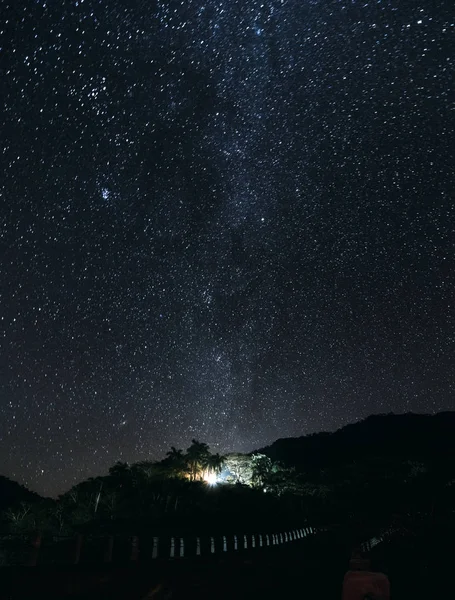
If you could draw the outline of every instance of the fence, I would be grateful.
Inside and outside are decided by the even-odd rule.
[[[377,536],[375,536],[366,541],[362,543],[360,547],[361,551],[365,553],[369,553],[374,547],[381,543],[385,540],[385,536],[381,535]]]
[[[374,547],[382,543],[387,541],[400,534],[400,529],[394,526],[390,526],[386,528],[380,533],[376,536],[374,536],[363,542],[360,546],[360,550],[364,553],[368,554]]]
[[[109,535],[102,537],[78,535],[72,538],[64,537],[49,538],[38,534],[28,541],[22,536],[5,536],[0,539],[0,557],[4,565],[20,564],[30,566],[45,564],[68,564],[77,565],[83,563],[89,563],[136,562],[140,560],[177,559],[204,557],[230,552],[265,550],[302,539],[316,534],[318,530],[308,526],[303,528],[271,533],[173,537],[169,536],[138,536],[126,537]]]

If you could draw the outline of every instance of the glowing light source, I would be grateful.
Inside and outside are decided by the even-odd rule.
[[[214,473],[209,473],[204,476],[204,481],[210,485],[216,485],[217,481],[217,475]]]

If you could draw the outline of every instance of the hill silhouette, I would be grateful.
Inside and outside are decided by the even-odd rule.
[[[38,494],[29,490],[22,485],[4,476],[0,475],[0,511],[19,505],[21,502],[32,503],[42,499]]]
[[[108,474],[80,482],[55,500],[45,499],[5,477],[0,477],[0,519],[6,532],[21,533],[39,529],[51,535],[72,535],[76,532],[93,533],[133,533],[137,531],[189,532],[216,531],[220,532],[279,527],[310,521],[313,525],[344,524],[363,533],[367,523],[376,531],[399,515],[427,516],[444,524],[452,519],[455,497],[455,411],[432,415],[413,414],[372,416],[331,433],[325,432],[295,438],[281,439],[254,455],[233,455],[225,457],[210,453],[208,445],[194,439],[186,452],[172,447],[164,459],[157,462],[117,463],[111,467]],[[220,480],[214,487],[204,478],[210,468],[217,475],[226,470],[227,464],[231,474],[250,472],[249,479]]]
[[[357,423],[348,425],[332,433],[324,432],[293,438],[279,439],[269,446],[258,450],[275,461],[279,461],[288,467],[294,467],[297,471],[310,472],[336,467],[346,463],[359,462],[379,455],[384,458],[421,461],[429,461],[446,460],[455,455],[455,412],[442,412],[434,415],[409,413],[400,415],[392,414],[373,415]]]

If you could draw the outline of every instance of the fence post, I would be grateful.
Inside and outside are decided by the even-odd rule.
[[[36,566],[38,561],[38,558],[40,550],[42,538],[40,534],[36,534],[34,538],[32,539],[31,544],[31,549],[28,562],[28,566]]]
[[[173,536],[171,539],[170,554],[170,558],[174,558],[175,552],[175,541]]]
[[[285,532],[284,537],[284,541],[287,542],[288,542],[288,536],[287,532]]]
[[[223,536],[223,551],[226,552],[227,550],[227,541],[226,536]]]
[[[252,534],[252,548],[255,548],[256,547],[255,540],[255,536],[256,535]]]
[[[263,545],[263,543],[262,534],[259,534],[259,546],[262,547]]]
[[[199,556],[201,555],[201,550],[200,539],[198,536],[196,539],[196,555]]]
[[[283,535],[284,534],[280,533],[280,542],[283,543]]]
[[[131,551],[130,560],[132,561],[136,561],[138,560],[139,552],[139,547],[138,536],[133,536],[131,539]]]
[[[212,554],[215,553],[215,544],[214,537],[209,538],[211,539],[211,552]]]
[[[180,558],[183,558],[184,556],[184,539],[182,538],[180,538]]]
[[[106,546],[104,554],[104,563],[111,563],[112,561],[113,551],[114,541],[114,537],[115,536],[111,535],[107,538]]]
[[[153,537],[152,550],[152,559],[156,559],[158,556],[158,550],[159,538],[157,537]]]
[[[75,543],[74,547],[73,554],[72,564],[79,564],[80,558],[83,539],[82,535],[81,534],[77,534],[75,539]]]
[[[234,550],[237,550],[238,548],[238,542],[237,535],[234,535]]]
[[[270,545],[269,534],[266,534],[266,545],[268,546]]]
[[[244,549],[247,549],[248,548],[248,544],[247,537],[248,536],[244,535]]]

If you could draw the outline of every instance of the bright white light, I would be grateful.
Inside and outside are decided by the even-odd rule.
[[[206,474],[204,477],[205,482],[209,484],[210,485],[216,485],[217,481],[217,477],[215,473],[209,473],[211,474]]]

